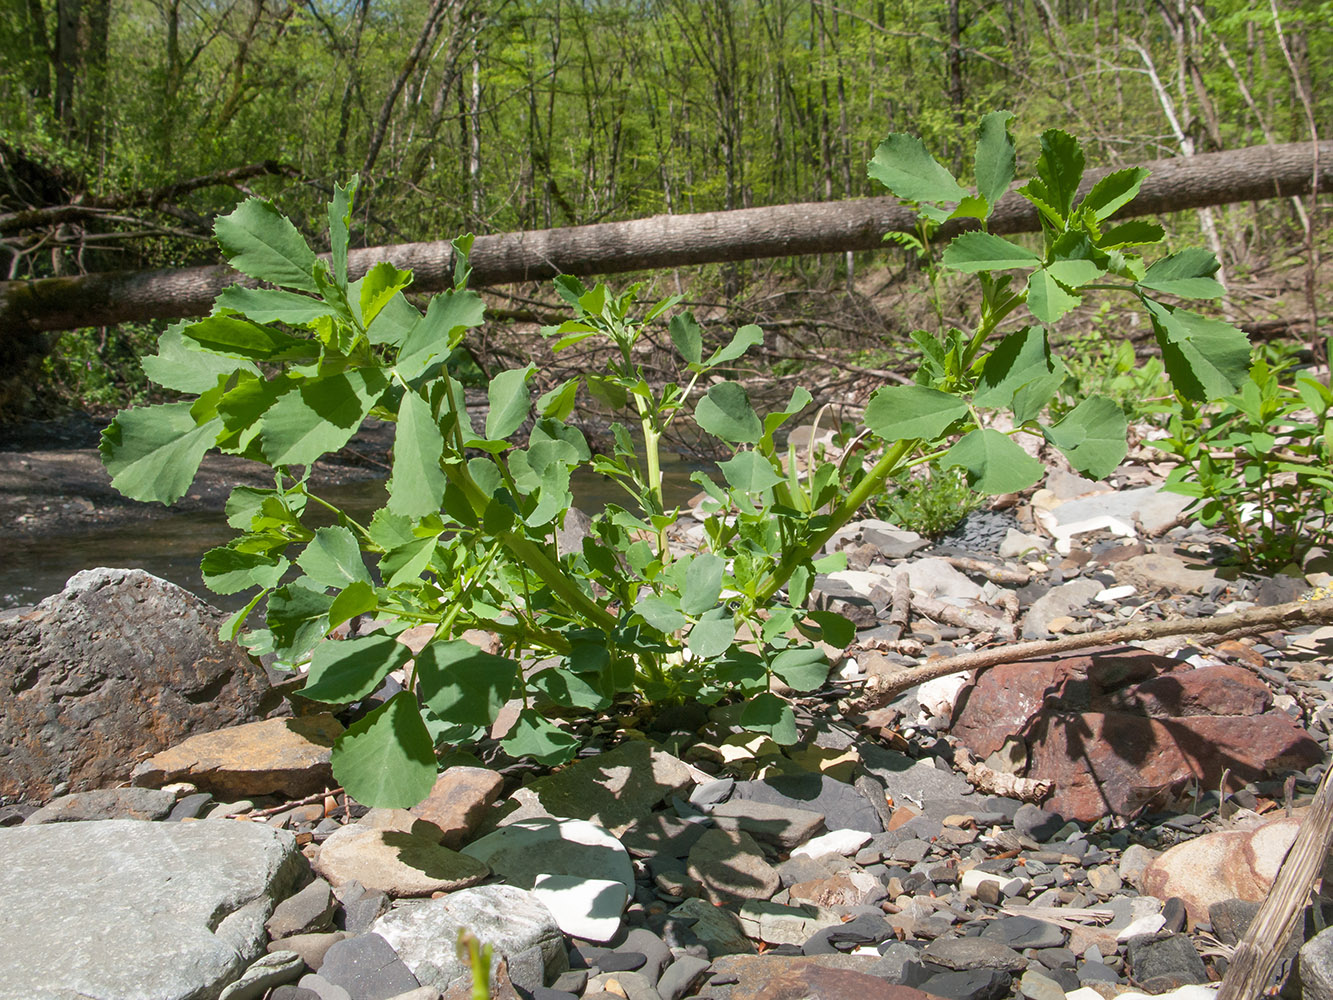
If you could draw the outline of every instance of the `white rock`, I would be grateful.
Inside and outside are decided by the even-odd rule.
[[[538,877],[532,891],[550,910],[560,928],[565,934],[595,942],[605,942],[614,938],[620,929],[622,913],[628,900],[628,887],[621,881],[561,875],[544,875]]]
[[[960,889],[966,894],[975,896],[979,888],[983,883],[990,882],[997,884],[1002,895],[1011,897],[1021,892],[1030,885],[1030,880],[1022,877],[1002,875],[971,868],[960,876]]]
[[[804,856],[815,858],[830,854],[849,856],[858,851],[871,840],[872,835],[866,832],[847,829],[838,829],[813,838],[791,852],[791,857]]]
[[[920,705],[932,715],[947,721],[951,719],[958,694],[966,684],[970,676],[970,672],[966,671],[932,679],[921,684],[918,690],[917,698]]]
[[[1165,925],[1165,917],[1160,914],[1155,914],[1138,917],[1117,933],[1117,942],[1126,942],[1135,937],[1154,934]]]
[[[634,884],[633,868],[628,854],[620,841],[604,829],[587,820],[533,818],[506,825],[462,848],[461,852],[486,863],[509,883],[525,889],[531,889],[542,875],[567,875],[584,878],[591,874],[623,883],[629,892]]]
[[[848,658],[842,666],[837,671],[838,676],[845,680],[850,680],[859,677],[861,673],[859,665],[856,660],[852,658]]]
[[[1049,542],[1043,537],[1023,532],[1015,528],[1009,528],[997,552],[1002,559],[1018,559],[1031,552],[1046,552],[1049,548]]]
[[[1112,602],[1137,593],[1137,589],[1132,583],[1120,586],[1112,587],[1104,589],[1095,595],[1095,600],[1099,602]]]

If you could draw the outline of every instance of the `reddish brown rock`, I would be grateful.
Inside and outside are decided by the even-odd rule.
[[[825,878],[795,884],[790,887],[790,897],[793,902],[806,902],[826,907],[869,905],[885,897],[884,884],[868,872],[852,869]]]
[[[883,979],[859,970],[868,970],[879,960],[877,956],[834,955],[807,957],[729,955],[714,960],[712,967],[715,980],[738,979],[734,985],[710,987],[709,994],[725,1000],[898,1000],[934,1000],[932,995],[913,988],[891,984]]]
[[[1150,863],[1143,876],[1143,892],[1164,900],[1176,895],[1184,901],[1191,925],[1209,920],[1209,906],[1230,898],[1258,902],[1267,896],[1283,859],[1295,839],[1301,819],[1283,817],[1252,830],[1211,833],[1172,847]]]
[[[96,789],[121,782],[136,761],[188,736],[264,717],[270,687],[262,668],[237,646],[220,642],[216,635],[227,615],[179,587],[139,570],[97,569],[76,574],[61,593],[45,599],[29,614],[0,621],[0,780],[0,796],[42,802],[59,793]]]
[[[294,718],[272,719],[191,737],[139,764],[132,773],[132,784],[157,788],[172,782],[187,781],[225,801],[273,793],[295,797],[309,795],[335,786],[329,761],[333,742],[343,731],[343,726],[329,713]]]
[[[1109,692],[1189,665],[1133,647],[1109,647],[996,666],[981,673],[974,683],[963,689],[956,703],[951,733],[982,759],[1001,748],[1010,736],[1029,738],[1036,719],[1045,710],[1080,712],[1095,710]]]
[[[453,766],[440,773],[428,797],[410,810],[413,814],[433,824],[443,832],[440,841],[445,847],[456,850],[470,838],[484,818],[486,811],[497,799],[503,785],[503,778],[496,772],[484,768],[464,766]]]
[[[1223,771],[1229,769],[1233,788],[1277,768],[1307,768],[1323,758],[1318,744],[1282,712],[1253,717],[1194,716],[1165,719],[1151,719],[1124,713],[1078,713],[1046,716],[1031,735],[1029,777],[1052,781],[1056,790],[1046,806],[1071,819],[1090,822],[1108,813],[1126,816],[1181,789],[1190,778],[1198,778],[1208,787],[1217,787]]]
[[[1160,718],[1207,715],[1222,716],[1250,716],[1265,713],[1272,706],[1272,696],[1267,686],[1249,670],[1230,664],[1220,664],[1188,670],[1179,670],[1141,682],[1107,697],[1107,701],[1118,710]]]

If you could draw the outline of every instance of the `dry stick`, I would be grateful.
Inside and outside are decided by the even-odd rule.
[[[1296,838],[1283,861],[1274,884],[1243,938],[1234,951],[1215,1000],[1256,1000],[1266,990],[1285,943],[1289,938],[1309,897],[1314,878],[1318,875],[1328,853],[1333,830],[1333,767],[1324,774],[1310,809],[1301,824]]]
[[[859,709],[875,708],[887,703],[900,692],[930,679],[964,671],[979,670],[1002,664],[1104,645],[1114,645],[1182,635],[1224,635],[1232,637],[1269,631],[1284,627],[1333,622],[1333,598],[1318,601],[1298,602],[1252,609],[1205,619],[1171,619],[1125,626],[1054,640],[1041,640],[1012,644],[941,659],[882,679],[858,701]]]

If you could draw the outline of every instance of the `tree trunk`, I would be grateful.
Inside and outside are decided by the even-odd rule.
[[[917,225],[914,213],[889,197],[648,218],[632,221],[478,237],[471,253],[474,286],[550,278],[559,273],[600,274],[791,255],[879,249],[886,231],[910,231]],[[224,265],[148,272],[111,272],[20,282],[0,282],[0,331],[10,337],[24,330],[59,330],[136,320],[206,315],[219,291],[236,281],[237,275]],[[1315,149],[1304,142],[1155,161],[1138,197],[1121,216],[1150,215],[1228,203],[1307,194],[1311,190]],[[351,254],[350,269],[355,279],[382,259],[415,271],[415,291],[430,292],[452,286],[454,252],[447,241],[361,249]],[[1013,191],[997,204],[989,229],[998,234],[1035,231],[1040,227],[1034,208]],[[1333,187],[1333,140],[1319,147],[1319,188]],[[943,226],[940,236],[945,240],[964,228],[957,222]],[[1104,171],[1089,171],[1084,190]]]

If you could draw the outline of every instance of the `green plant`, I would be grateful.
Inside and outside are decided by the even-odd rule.
[[[432,788],[438,746],[464,744],[487,733],[510,698],[523,705],[502,743],[510,753],[553,764],[573,758],[577,739],[558,723],[570,713],[604,710],[620,699],[744,699],[741,725],[786,744],[798,738],[791,706],[769,690],[773,676],[799,692],[819,688],[829,668],[815,641],[844,646],[854,634],[846,618],[805,608],[816,575],[844,565],[841,556],[820,556],[825,543],[892,480],[927,462],[962,469],[972,490],[1000,494],[1033,485],[1046,470],[1010,438],[1022,431],[1045,436],[1084,474],[1103,476],[1126,454],[1124,415],[1111,399],[1091,396],[1050,426],[1040,417],[1067,370],[1051,353],[1046,329],[1092,288],[1119,288],[1139,298],[1153,317],[1169,372],[1188,396],[1232,391],[1244,375],[1245,337],[1228,326],[1160,303],[1148,293],[1213,296],[1216,260],[1190,250],[1147,266],[1128,248],[1160,241],[1163,230],[1148,223],[1103,224],[1134,196],[1144,172],[1119,170],[1076,199],[1084,158],[1073,138],[1055,130],[1044,134],[1036,178],[1021,190],[1041,211],[1045,233],[1040,253],[980,231],[960,234],[944,250],[943,265],[978,275],[982,292],[975,329],[916,337],[925,354],[916,385],[881,387],[868,403],[858,444],[838,464],[817,457],[802,467],[778,439],[781,427],[812,400],[802,388],[776,413],[758,414],[744,386],[718,377],[764,335],[748,325],[711,351],[701,326],[669,298],[636,313],[635,293],[556,279],[574,317],[547,332],[559,350],[593,336],[613,346],[613,363],[530,398],[531,366],[492,374],[485,426],[474,427],[448,359],[484,313],[481,297],[466,288],[471,237],[457,240],[454,288],[434,297],[423,315],[402,296],[412,276],[384,262],[352,282],[346,268],[353,184],[337,190],[329,211],[331,260],[321,260],[273,206],[253,198],[217,222],[216,233],[234,268],[279,288],[226,288],[209,318],[170,327],[145,365],[150,378],[193,399],[123,412],[103,435],[102,450],[115,485],[131,497],[172,502],[184,493],[210,447],[264,461],[276,472],[273,489],[236,488],[226,509],[239,538],[203,557],[204,580],[219,593],[259,590],[223,631],[288,665],[311,658],[304,696],[337,705],[365,698],[411,655],[395,634],[423,622],[435,633],[410,666],[405,689],[348,729],[333,747],[334,776],[362,803],[391,806],[414,804]],[[977,192],[966,190],[912,136],[893,135],[878,149],[869,171],[942,228],[954,217],[982,226],[1014,175],[1015,151],[1006,112],[983,118],[976,154]],[[310,490],[308,469],[322,454],[342,446],[371,414],[397,422],[388,504],[363,525]],[[678,514],[663,502],[659,443],[672,422],[690,420],[732,456],[720,463],[721,481],[695,473],[708,498],[701,551],[673,554],[665,533]],[[581,466],[609,476],[623,488],[626,503],[606,507],[577,552],[559,553],[553,537],[571,504],[570,474]],[[594,457],[583,435],[566,421],[585,391],[628,416],[613,426],[614,453]],[[665,322],[684,374],[681,382],[653,386],[635,356],[646,323]],[[329,630],[359,615],[374,622],[371,632],[341,642],[320,642]],[[487,653],[460,638],[473,626],[499,634],[506,656]],[[312,531],[302,518],[317,505],[335,510],[338,523]],[[999,325],[1025,304],[1037,321],[1002,336]],[[240,631],[263,600],[264,626]],[[555,664],[525,673],[519,661],[544,658]],[[1030,272],[1025,290],[1016,289],[1009,268]],[[1002,411],[1007,431],[989,426]]]
[[[1299,566],[1309,548],[1329,544],[1333,527],[1333,458],[1328,435],[1333,392],[1308,374],[1298,372],[1290,382],[1282,382],[1283,370],[1258,360],[1238,393],[1223,396],[1216,407],[1185,406],[1170,418],[1167,438],[1150,443],[1176,457],[1180,463],[1168,476],[1167,489],[1197,499],[1191,507],[1205,525],[1219,527],[1237,545],[1243,564],[1265,572],[1276,572],[1293,563]]]
[[[960,468],[941,469],[931,465],[926,474],[907,478],[877,501],[875,508],[878,515],[904,528],[933,539],[944,535],[960,523],[970,512],[978,507],[982,498],[968,487],[966,476]]]
[[[1050,405],[1052,415],[1064,415],[1089,395],[1106,395],[1119,405],[1129,422],[1156,420],[1174,408],[1173,395],[1160,358],[1152,357],[1140,360],[1132,342],[1125,338],[1116,339],[1107,328],[1108,303],[1103,302],[1093,319],[1090,329],[1081,329],[1071,334],[1062,346],[1068,374]]]

